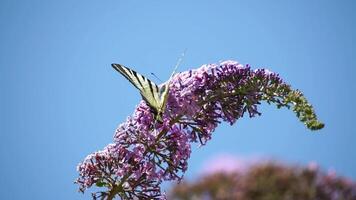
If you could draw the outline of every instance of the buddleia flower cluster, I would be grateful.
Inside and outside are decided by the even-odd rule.
[[[92,194],[93,199],[112,199],[117,196],[123,199],[166,199],[165,194],[161,191],[160,184],[165,181],[180,181],[188,167],[188,162],[191,152],[191,143],[198,143],[203,146],[212,138],[212,134],[217,126],[224,121],[232,125],[240,118],[247,114],[250,118],[261,114],[258,110],[258,105],[263,101],[275,105],[279,108],[284,107],[293,109],[299,119],[311,130],[321,129],[324,125],[318,121],[312,107],[306,100],[300,91],[291,89],[290,85],[286,84],[277,74],[264,69],[253,70],[247,65],[242,65],[235,61],[225,61],[218,64],[212,64],[204,65],[197,69],[186,71],[175,75],[169,83],[169,95],[163,118],[163,123],[156,122],[150,108],[145,101],[141,101],[131,116],[117,128],[114,137],[114,141],[102,150],[89,155],[83,162],[78,165],[79,177],[76,182],[79,186],[79,190],[83,192],[94,185],[103,190]]]

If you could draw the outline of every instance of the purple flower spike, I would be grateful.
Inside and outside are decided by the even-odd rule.
[[[276,104],[278,108],[283,107],[292,107],[298,118],[311,130],[321,129],[324,125],[318,121],[311,105],[307,103],[301,92],[292,89],[276,74],[265,69],[251,70],[248,65],[244,66],[235,61],[225,61],[218,64],[212,64],[204,65],[197,69],[183,72],[174,76],[170,83],[170,91],[162,125],[155,121],[149,107],[145,101],[141,101],[131,116],[117,128],[114,137],[114,143],[107,146],[101,151],[91,154],[78,166],[79,176],[76,182],[79,186],[81,192],[95,184],[99,187],[106,187],[107,191],[93,193],[93,199],[113,199],[116,195],[123,199],[165,199],[165,195],[161,192],[160,185],[163,181],[181,180],[188,167],[188,160],[190,156],[192,142],[198,142],[202,145],[206,144],[212,137],[212,133],[220,122],[225,121],[232,125],[247,112],[252,117],[260,115],[257,108],[261,101]]]

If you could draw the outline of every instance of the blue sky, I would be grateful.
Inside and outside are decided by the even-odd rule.
[[[317,132],[308,131],[297,119],[291,111],[278,109],[264,104],[260,107],[263,116],[252,119],[244,118],[231,127],[227,125],[219,126],[209,144],[201,148],[193,147],[187,178],[197,177],[207,159],[220,154],[229,154],[241,157],[252,157],[256,156],[280,159],[288,162],[306,164],[314,160],[326,169],[333,168],[337,173],[356,179],[356,136],[354,114],[356,110],[355,99],[355,82],[356,18],[354,1],[204,1],[178,1],[171,3],[164,1],[120,1],[116,0],[100,1],[29,1],[1,0],[0,5],[0,114],[0,138],[1,171],[0,190],[2,199],[89,199],[89,193],[83,195],[76,192],[77,188],[73,183],[77,176],[76,165],[90,153],[101,149],[111,142],[115,128],[131,113],[140,99],[140,94],[109,66],[114,62],[127,65],[148,76],[152,71],[163,80],[168,78],[180,54],[187,48],[187,53],[179,70],[182,71],[227,59],[233,59],[245,64],[249,63],[253,68],[265,67],[278,73],[295,88],[301,89],[314,106],[320,119],[326,123],[326,128]]]

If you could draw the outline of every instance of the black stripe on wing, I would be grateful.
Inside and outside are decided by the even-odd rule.
[[[158,112],[157,108],[154,107],[147,102],[149,102],[146,98],[146,97],[141,94],[142,99],[147,103],[145,104],[149,106],[150,110],[155,117],[157,116]]]
[[[131,80],[130,76],[129,76],[121,65],[117,64],[112,64],[111,66],[117,71],[121,74],[133,85],[138,89],[136,85],[134,84],[133,80]]]
[[[128,80],[129,80],[131,84],[141,91],[142,90],[144,90],[144,88],[143,84],[140,79],[141,76],[141,79],[145,80],[146,78],[143,76],[134,71],[129,68],[123,66],[119,64],[112,64],[112,67],[121,74]],[[136,81],[140,84],[141,88],[140,88],[136,85],[135,81]],[[133,79],[134,77],[135,79],[135,80]],[[147,80],[149,81],[148,78]]]
[[[144,88],[137,74],[138,73],[132,70],[130,70],[132,73],[136,78],[142,88]],[[142,77],[143,77],[143,76],[142,75]]]
[[[153,82],[144,76],[129,68],[119,64],[112,64],[112,67],[121,74],[135,86],[140,92],[142,96],[146,96],[144,99],[146,102],[154,104],[150,106],[157,105],[159,102],[159,87]]]
[[[152,95],[154,96],[154,90],[153,92],[152,82],[150,81],[148,81],[149,86],[151,94]]]

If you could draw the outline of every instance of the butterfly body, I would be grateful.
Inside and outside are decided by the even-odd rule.
[[[150,107],[155,119],[159,122],[163,123],[163,113],[164,113],[168,98],[170,81],[174,73],[172,75],[169,81],[159,86],[144,76],[129,68],[119,64],[112,64],[112,67],[121,74],[128,80],[132,83],[131,84],[139,90],[142,97],[146,102],[149,107]]]

